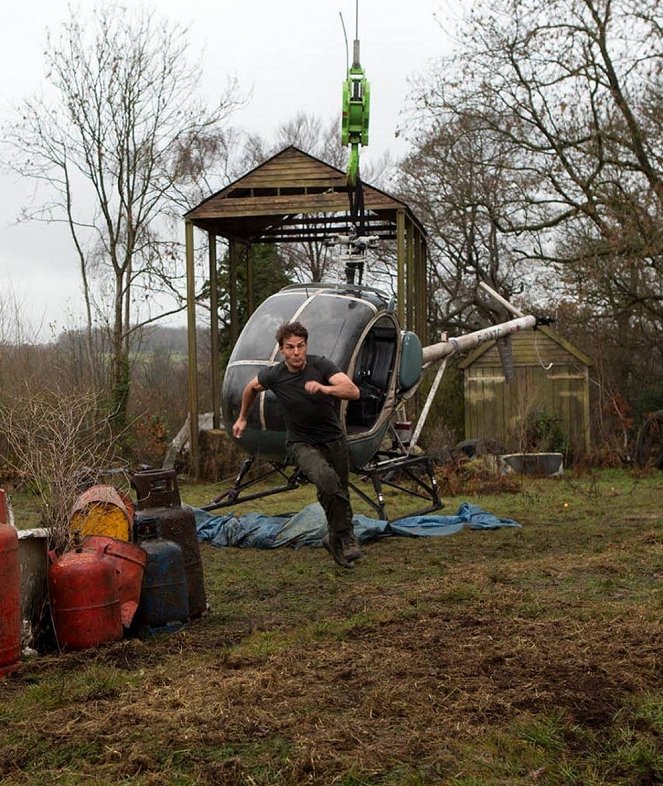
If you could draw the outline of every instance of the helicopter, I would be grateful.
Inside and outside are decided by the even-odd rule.
[[[379,238],[366,233],[361,176],[359,172],[359,149],[368,144],[369,85],[360,63],[358,32],[354,42],[353,59],[344,84],[341,132],[342,143],[350,147],[346,180],[351,219],[347,232],[327,237],[327,244],[341,249],[340,261],[345,263],[345,281],[333,283],[312,282],[289,285],[267,298],[252,314],[235,344],[225,371],[221,396],[224,423],[228,434],[239,414],[244,386],[263,368],[278,362],[279,348],[274,336],[281,324],[296,321],[318,327],[310,331],[309,350],[313,354],[326,356],[353,380],[360,390],[360,399],[339,402],[339,416],[346,435],[352,472],[373,483],[374,499],[352,480],[349,487],[375,510],[381,520],[387,519],[383,486],[387,485],[427,502],[426,507],[408,515],[428,513],[442,507],[434,470],[435,458],[418,450],[417,444],[450,355],[471,349],[484,341],[496,340],[508,361],[508,339],[513,332],[535,328],[542,319],[519,312],[485,284],[484,289],[515,315],[512,320],[425,347],[414,331],[401,329],[394,296],[362,283],[365,264]],[[247,455],[232,486],[202,508],[209,511],[296,488],[306,480],[297,468],[287,466],[285,425],[274,393],[263,390],[248,415],[247,427],[238,442]],[[409,436],[401,429],[405,404],[415,395],[426,372],[437,365],[438,369],[413,433]],[[285,482],[267,490],[251,491],[254,486],[276,472]],[[267,463],[268,469],[255,476],[249,473],[257,457]]]
[[[244,385],[264,367],[278,362],[279,347],[273,336],[282,323],[297,321],[321,326],[309,336],[309,352],[328,357],[359,386],[360,399],[340,402],[340,418],[346,432],[352,472],[372,482],[376,499],[371,498],[352,480],[349,487],[373,508],[381,519],[386,519],[384,484],[428,501],[428,506],[414,513],[425,514],[442,507],[434,471],[434,457],[417,450],[417,443],[449,357],[458,352],[465,352],[487,341],[506,342],[514,332],[532,329],[547,320],[531,315],[519,315],[508,321],[424,347],[415,332],[401,329],[396,315],[394,298],[378,289],[348,281],[341,283],[306,283],[289,285],[265,300],[251,316],[234,347],[225,372],[222,390],[223,420],[229,432],[239,413]],[[296,488],[305,481],[296,468],[287,471],[285,426],[276,397],[268,390],[262,392],[249,414],[247,427],[238,443],[248,455],[231,487],[202,509],[211,510]],[[405,403],[415,395],[426,372],[437,364],[439,369],[410,439],[398,431],[398,415]],[[286,482],[267,491],[245,492],[274,472],[280,474]],[[257,457],[267,462],[269,469],[250,480],[245,479]],[[484,284],[486,290],[505,301]]]

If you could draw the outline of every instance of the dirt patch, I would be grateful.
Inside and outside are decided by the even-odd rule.
[[[553,620],[512,619],[506,624],[486,614],[416,615],[411,618],[354,628],[333,642],[312,643],[293,651],[286,649],[257,661],[220,651],[218,661],[211,665],[188,665],[184,649],[177,674],[160,669],[148,674],[142,689],[109,701],[49,712],[43,719],[43,734],[74,747],[94,738],[108,749],[105,766],[118,779],[142,774],[145,783],[162,784],[163,750],[177,750],[194,762],[201,783],[249,783],[242,754],[251,747],[253,761],[281,762],[280,783],[329,783],[349,766],[376,773],[408,763],[441,771],[452,762],[451,747],[487,733],[492,727],[525,716],[553,711],[566,714],[574,723],[596,728],[610,723],[626,696],[641,685],[660,685],[657,660],[663,627],[616,619],[609,625]],[[100,652],[99,658],[118,667],[140,663],[141,643]],[[11,762],[5,757],[0,771],[9,774],[22,758],[16,749]],[[280,739],[286,752],[281,755],[273,750]],[[184,643],[175,636],[171,639],[174,650]],[[196,651],[197,634],[186,638]],[[151,743],[146,744],[140,730],[148,730]],[[79,664],[79,656],[71,656],[68,663]]]

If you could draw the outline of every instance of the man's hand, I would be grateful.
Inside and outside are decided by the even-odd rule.
[[[246,418],[239,417],[235,422],[232,429],[233,438],[240,439],[246,427],[247,423]]]
[[[322,393],[326,393],[326,386],[322,385],[319,381],[310,380],[305,383],[305,391],[309,394]]]
[[[265,389],[260,385],[257,376],[251,379],[246,385],[243,391],[240,412],[232,428],[233,438],[240,439],[247,425],[247,416],[253,403],[260,392]]]

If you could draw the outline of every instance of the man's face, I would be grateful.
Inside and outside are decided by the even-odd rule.
[[[300,371],[305,367],[306,363],[307,343],[304,338],[292,335],[285,338],[280,348],[286,364],[289,370],[294,371]]]

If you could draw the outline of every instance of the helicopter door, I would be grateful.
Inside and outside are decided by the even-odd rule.
[[[361,394],[359,400],[349,401],[346,414],[346,426],[349,433],[355,433],[368,430],[375,424],[382,411],[394,370],[397,348],[397,333],[392,323],[381,321],[370,330],[362,344],[355,368],[353,379]]]

